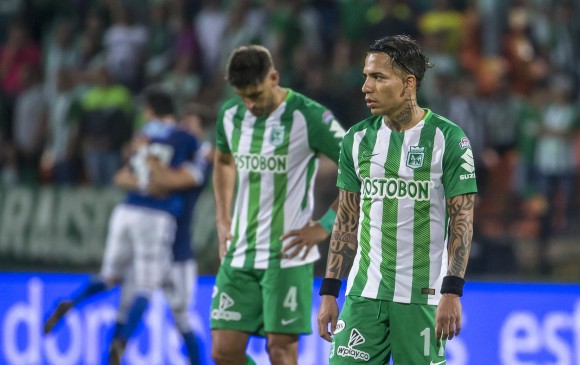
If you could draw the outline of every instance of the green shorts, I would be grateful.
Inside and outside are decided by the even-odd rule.
[[[261,270],[232,268],[222,265],[219,269],[213,293],[211,313],[211,329],[225,329],[246,332],[263,336],[267,333],[298,334],[308,334],[312,332],[311,325],[311,316],[313,281],[313,264],[307,264],[297,267]]]
[[[435,336],[435,320],[436,306],[415,304],[406,304],[354,296],[347,296],[337,324],[330,351],[330,365],[361,363],[386,365],[391,357],[394,365],[423,364],[445,364],[445,341],[438,346]]]

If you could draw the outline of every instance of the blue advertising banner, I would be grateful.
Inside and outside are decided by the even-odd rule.
[[[449,342],[447,348],[448,356],[447,365],[538,365],[542,364],[580,365],[580,285],[468,283],[462,300],[464,313],[463,330],[459,337]],[[88,275],[62,274],[0,273],[0,364],[12,365],[63,364],[101,365],[115,319],[115,309],[118,302],[118,289],[102,294],[72,310],[50,336],[42,336],[43,321],[58,299],[68,297],[90,279]],[[161,293],[154,298],[136,337],[128,346],[125,358],[127,364],[159,365],[166,364],[176,365],[187,364],[179,335]],[[190,311],[191,323],[204,347],[205,364],[211,364],[210,349],[209,313],[214,277],[201,277],[198,281],[196,302]],[[299,348],[299,365],[325,365],[327,361],[330,345],[315,334],[301,337]],[[252,338],[247,350],[258,364],[269,364],[264,339]],[[315,328],[319,299],[315,294],[312,315],[313,328]],[[317,281],[314,288],[316,293],[321,282]]]

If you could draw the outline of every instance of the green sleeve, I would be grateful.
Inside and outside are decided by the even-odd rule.
[[[231,153],[231,148],[228,142],[227,137],[225,132],[223,118],[224,118],[225,108],[221,108],[218,116],[216,126],[216,145],[219,150],[224,153]]]
[[[339,156],[342,139],[345,134],[344,129],[336,119],[330,110],[326,109],[321,109],[322,113],[312,113],[307,122],[308,128],[308,136],[309,144],[312,149],[325,155],[331,159],[336,163],[338,163]]]
[[[337,187],[353,192],[360,192],[360,181],[356,173],[352,155],[353,143],[353,134],[347,133],[344,138],[340,150],[340,155],[338,164]]]
[[[477,192],[474,159],[473,153],[470,144],[469,140],[461,129],[458,127],[450,131],[445,138],[446,144],[443,159],[443,184],[446,198],[450,198],[459,195]]]

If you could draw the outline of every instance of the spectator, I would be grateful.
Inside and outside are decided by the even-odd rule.
[[[45,82],[45,91],[48,99],[50,102],[57,92],[57,80],[59,71],[64,68],[73,69],[77,68],[79,57],[79,52],[73,42],[73,25],[71,21],[67,19],[58,19],[55,23],[53,32],[45,39],[43,55]]]
[[[111,79],[106,67],[96,69],[93,75],[93,84],[81,98],[81,113],[79,131],[79,140],[81,144],[84,164],[90,184],[97,186],[107,186],[111,184],[114,175],[120,166],[123,147],[131,137],[133,121],[133,100],[130,92],[127,88]]]
[[[166,10],[164,3],[156,2],[149,6],[149,22],[148,26],[149,34],[147,45],[147,57],[145,74],[148,80],[157,79],[169,66],[171,60],[170,47],[169,48],[171,36],[168,24]]]
[[[59,69],[56,75],[56,81],[57,91],[54,96],[52,101],[49,105],[49,117],[47,143],[43,156],[43,169],[49,172],[52,177],[53,182],[60,185],[72,185],[79,182],[79,167],[77,143],[78,128],[78,124],[80,117],[80,109],[78,93],[74,86],[74,82],[73,75],[66,69]]]
[[[7,41],[0,48],[0,95],[4,100],[6,117],[10,122],[12,119],[14,102],[18,94],[22,91],[24,86],[23,71],[28,68],[36,68],[40,65],[41,51],[38,45],[30,39],[28,29],[25,24],[19,21],[15,21],[9,25]],[[7,125],[7,139],[11,141],[12,135],[12,124]]]
[[[175,103],[178,114],[183,113],[186,105],[194,100],[201,88],[201,78],[197,73],[192,72],[190,55],[185,54],[181,54],[177,59],[172,70],[171,70],[164,75],[162,82],[164,89],[171,93],[172,96]]]
[[[572,198],[573,187],[577,164],[574,154],[574,143],[580,122],[578,111],[571,98],[572,92],[572,85],[567,75],[559,74],[552,77],[550,81],[548,102],[540,126],[535,157],[535,165],[538,175],[538,189],[547,198],[548,208],[542,218],[540,234],[540,272],[545,273],[551,272],[551,265],[548,254],[548,250],[554,227],[560,230],[566,227],[569,213],[569,203]]]
[[[23,91],[16,98],[13,123],[14,131],[14,143],[16,154],[19,173],[19,182],[27,184],[35,184],[39,182],[40,161],[46,138],[47,110],[47,104],[43,88],[42,79],[40,68],[31,66],[22,70],[22,83]]]
[[[203,4],[202,8],[194,19],[194,28],[200,42],[203,60],[203,74],[204,80],[212,80],[221,69],[219,68],[222,51],[221,50],[222,38],[227,26],[228,20],[227,14],[222,7],[221,0],[203,0]]]
[[[104,38],[104,42],[106,53],[106,62],[108,71],[112,79],[126,87],[134,93],[137,93],[143,86],[144,67],[146,51],[145,49],[148,39],[147,29],[142,25],[135,23],[130,9],[124,6],[116,6],[113,13],[114,23],[105,33]]]

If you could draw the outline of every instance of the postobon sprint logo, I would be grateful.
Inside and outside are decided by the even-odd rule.
[[[266,156],[258,154],[234,154],[234,157],[236,165],[239,170],[262,173],[260,172],[287,173],[287,155],[278,155]]]
[[[219,320],[220,319],[228,321],[239,321],[241,318],[241,313],[232,311],[226,310],[231,307],[235,304],[234,300],[228,295],[225,293],[221,293],[219,301],[219,308],[212,310],[211,317],[213,319]]]
[[[361,193],[363,198],[378,198],[401,199],[408,198],[419,201],[425,201],[430,199],[430,191],[434,184],[432,181],[427,181],[407,180],[399,178],[363,178],[361,186]]]
[[[354,347],[362,344],[366,341],[360,332],[354,327],[351,331],[349,341],[347,346],[339,346],[337,352],[336,351],[337,356],[346,357],[351,357],[357,360],[369,361],[370,355],[366,352],[354,348]]]

